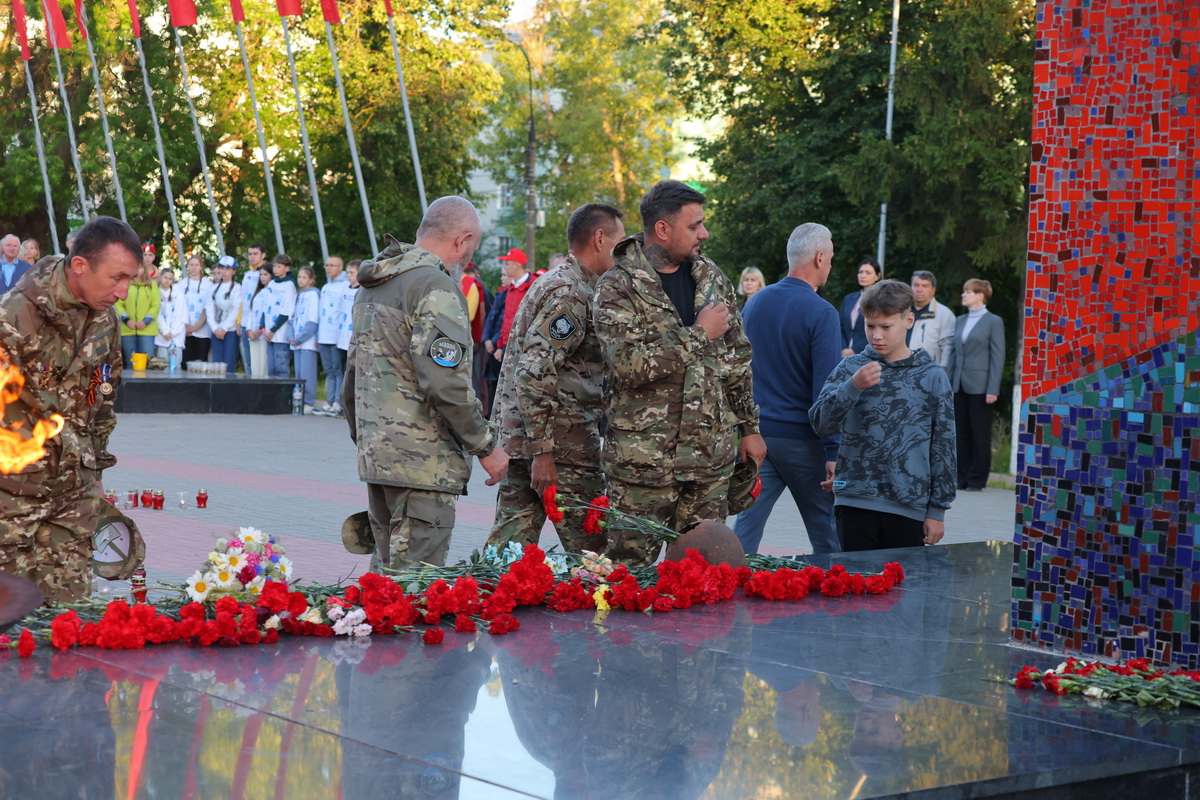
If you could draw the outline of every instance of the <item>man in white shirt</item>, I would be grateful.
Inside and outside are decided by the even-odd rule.
[[[938,303],[934,297],[936,290],[936,277],[931,271],[920,270],[913,273],[911,284],[914,298],[913,312],[917,320],[909,332],[908,346],[913,349],[924,348],[943,369],[948,369],[951,360],[955,334],[955,315],[946,307]]]
[[[250,340],[245,331],[246,323],[251,318],[251,311],[250,304],[260,280],[259,271],[265,262],[265,247],[259,243],[252,243],[247,248],[247,269],[242,279],[242,286],[243,306],[237,330],[240,344],[240,351],[246,376],[251,374],[249,345]]]

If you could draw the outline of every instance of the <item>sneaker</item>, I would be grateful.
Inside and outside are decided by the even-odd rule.
[[[327,402],[321,406],[314,409],[312,413],[315,415],[329,417],[336,416],[331,407]]]
[[[302,413],[305,415],[312,415],[314,412],[314,407],[308,404],[304,404]]]
[[[343,416],[343,410],[339,402],[334,402],[329,408],[330,416]]]

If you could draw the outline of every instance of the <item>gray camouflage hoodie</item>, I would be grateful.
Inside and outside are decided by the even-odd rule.
[[[957,477],[956,438],[953,397],[947,374],[924,349],[915,350],[910,357],[893,362],[884,361],[869,345],[860,353],[846,357],[831,373],[809,415],[812,427],[819,437],[842,432],[834,482],[835,504],[890,513],[917,520],[941,520],[955,497]],[[866,390],[857,389],[852,380],[855,371],[873,359],[884,367],[879,384]]]

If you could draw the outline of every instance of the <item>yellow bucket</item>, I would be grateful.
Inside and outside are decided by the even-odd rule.
[[[147,369],[149,354],[141,353],[135,353],[131,355],[132,368],[136,371],[143,371]]]

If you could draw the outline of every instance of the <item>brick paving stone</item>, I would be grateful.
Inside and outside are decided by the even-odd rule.
[[[358,480],[356,452],[344,420],[323,417],[122,414],[109,444],[119,463],[104,474],[104,484],[123,496],[129,489],[162,488],[166,497],[166,510],[130,509],[147,541],[147,568],[152,580],[178,581],[200,568],[215,538],[245,524],[281,536],[300,578],[331,583],[365,571],[369,558],[347,553],[341,545],[340,528],[345,517],[366,507],[365,485]],[[974,493],[961,492],[947,518],[946,543],[1013,539],[1016,502],[1013,491],[987,489]],[[486,474],[476,465],[466,496],[460,498],[449,561],[462,559],[485,542],[493,519],[496,489],[485,485]],[[797,508],[786,493],[776,505],[764,535],[762,552],[777,555],[811,551]],[[210,495],[207,509],[195,508],[195,494],[203,487]],[[541,535],[544,548],[558,543],[549,523]],[[186,508],[179,508],[179,492],[184,492]]]

